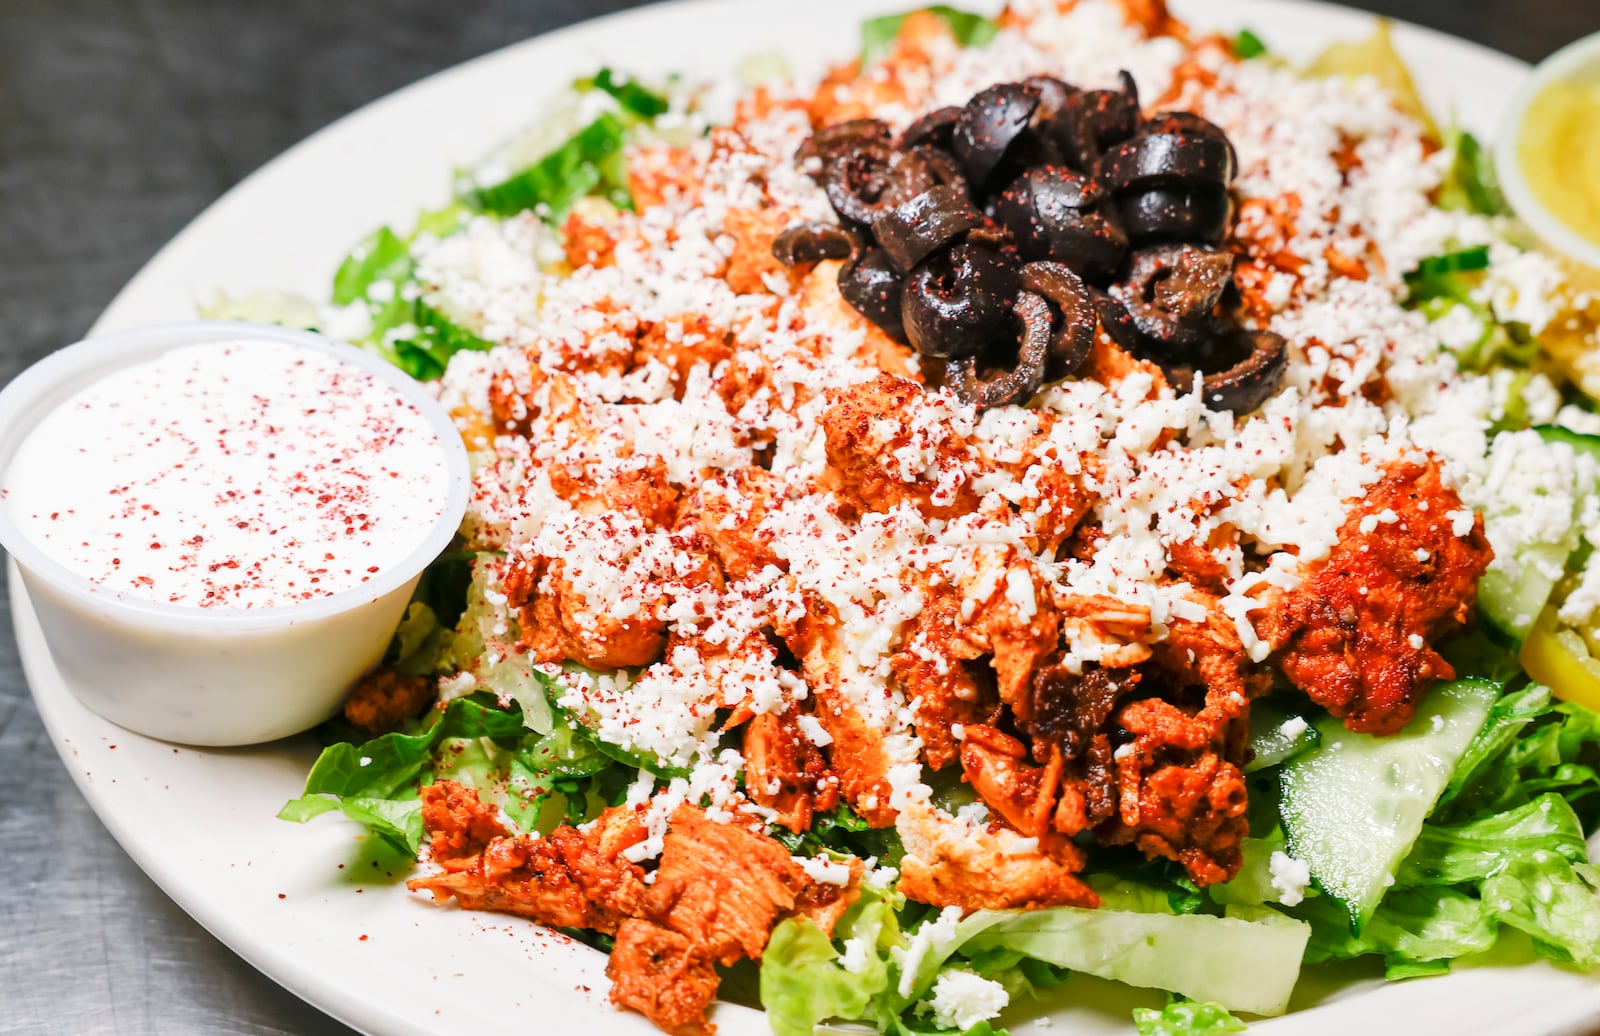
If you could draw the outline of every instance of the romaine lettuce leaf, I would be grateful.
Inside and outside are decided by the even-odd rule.
[[[1265,43],[1252,30],[1244,29],[1237,33],[1233,40],[1233,48],[1236,56],[1243,60],[1248,60],[1267,56],[1269,51]]]
[[[1479,899],[1453,888],[1396,889],[1387,894],[1358,937],[1352,933],[1347,915],[1333,902],[1324,898],[1308,900],[1292,912],[1312,925],[1312,933],[1306,952],[1307,964],[1367,955],[1381,955],[1391,966],[1445,960],[1490,949],[1497,937],[1497,927]]]
[[[1505,215],[1511,211],[1500,190],[1491,154],[1485,150],[1471,133],[1456,128],[1447,135],[1446,146],[1452,153],[1449,169],[1439,191],[1439,203],[1441,207],[1478,213],[1484,215]]]
[[[335,275],[331,297],[334,305],[347,305],[365,298],[372,285],[381,279],[398,284],[410,276],[414,265],[409,249],[409,244],[384,225],[357,245],[341,264]]]
[[[326,747],[310,771],[302,797],[285,804],[278,817],[300,823],[337,808],[400,850],[415,857],[424,835],[417,789],[429,779],[435,749],[448,738],[484,738],[515,743],[527,734],[520,715],[474,697],[451,702],[445,709],[428,714],[417,732],[385,734],[359,744],[343,741]]]
[[[1573,862],[1586,862],[1586,848],[1580,824],[1570,805],[1558,795],[1550,792],[1522,806],[1462,824],[1447,826],[1426,824],[1396,876],[1396,885],[1412,887],[1450,885],[1481,881],[1507,868],[1513,861],[1542,853],[1554,854]]]
[[[979,911],[961,923],[972,934],[960,947],[963,954],[999,947],[1057,966],[1141,986],[1168,990],[1196,1000],[1217,1002],[1229,1009],[1264,1015],[1282,1014],[1292,991],[1311,929],[1304,923],[1267,908],[1233,907],[1227,915],[1142,913],[1105,909],[1054,908],[1019,912]]]
[[[940,19],[957,42],[963,46],[980,46],[992,40],[998,31],[998,24],[986,16],[940,4],[922,8]],[[862,27],[862,65],[870,65],[880,60],[890,52],[908,15],[916,12],[906,12],[898,14],[882,16],[866,20]]]
[[[407,317],[402,323],[411,327],[413,332],[409,337],[395,340],[391,345],[393,352],[392,362],[418,380],[432,380],[442,376],[451,357],[460,351],[489,351],[493,344],[451,320],[436,308],[417,298],[410,303]]]
[[[623,123],[612,113],[603,113],[552,152],[502,182],[470,191],[464,200],[476,210],[492,216],[510,216],[526,211],[542,210],[557,219],[578,199],[604,188],[607,198],[622,208],[631,208],[622,149],[625,131]]]
[[[1450,959],[1490,949],[1503,925],[1529,933],[1537,952],[1556,960],[1588,967],[1600,965],[1600,891],[1587,858],[1583,823],[1572,802],[1587,806],[1600,784],[1589,762],[1600,739],[1600,716],[1570,702],[1552,706],[1548,689],[1535,685],[1513,690],[1498,699],[1452,775],[1443,800],[1396,871],[1394,885],[1358,937],[1329,902],[1311,899],[1290,912],[1312,925],[1307,962],[1375,954],[1384,957],[1391,979],[1446,971]]]
[[[632,79],[618,79],[612,69],[608,67],[600,70],[589,84],[613,97],[624,111],[634,117],[647,121],[668,111],[670,106],[666,97],[641,85]]]
[[[1139,1036],[1209,1036],[1213,1034],[1243,1032],[1247,1027],[1219,1004],[1184,1000],[1172,1000],[1164,1009],[1134,1008],[1133,1015]]]
[[[763,954],[760,975],[760,997],[775,1036],[812,1036],[818,1024],[829,1019],[869,1020],[886,1030],[903,1008],[895,986],[899,970],[892,960],[892,951],[905,945],[895,911],[904,902],[897,894],[868,885],[836,927],[834,938],[845,947],[843,953],[811,920],[788,918],[774,929]]]

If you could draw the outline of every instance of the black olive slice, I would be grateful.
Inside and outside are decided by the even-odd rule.
[[[1270,331],[1253,331],[1237,330],[1233,336],[1250,351],[1242,361],[1225,370],[1206,375],[1203,381],[1202,394],[1204,405],[1213,410],[1230,410],[1238,417],[1256,410],[1277,390],[1284,376],[1287,360],[1287,343],[1283,337]]]
[[[1128,242],[1110,207],[1108,194],[1092,179],[1060,166],[1043,166],[1028,170],[1001,193],[994,206],[995,217],[1010,233],[1024,261],[1054,260],[1065,264],[1081,275],[1097,282],[1112,274],[1125,256]]]
[[[908,153],[917,162],[921,163],[928,177],[936,184],[946,186],[958,186],[965,192],[969,186],[959,164],[950,152],[931,145],[923,145],[912,149]]]
[[[1212,312],[1232,281],[1234,255],[1183,243],[1143,247],[1130,258],[1128,274],[1122,282],[1111,287],[1100,308],[1105,329],[1119,345],[1159,361],[1197,363],[1196,353],[1217,338],[1217,324]]]
[[[1039,91],[1039,104],[1034,114],[1035,127],[1053,118],[1070,103],[1071,99],[1081,91],[1056,77],[1045,75],[1039,75],[1026,78],[1024,84],[1034,87]]]
[[[1182,250],[1167,276],[1156,278],[1149,287],[1149,299],[1161,308],[1185,317],[1197,317],[1210,314],[1231,284],[1237,257],[1232,253],[1191,246],[1181,246]]]
[[[1102,158],[1100,167],[1102,181],[1114,191],[1173,185],[1193,187],[1207,185],[1226,187],[1233,177],[1232,157],[1226,140],[1209,135],[1193,133],[1158,133],[1137,136],[1108,150]]]
[[[844,259],[852,255],[857,243],[844,228],[836,224],[813,221],[793,223],[784,229],[773,242],[772,255],[785,266],[809,265],[827,259]]]
[[[1180,110],[1155,113],[1145,119],[1140,132],[1152,134],[1185,133],[1209,136],[1222,141],[1227,147],[1230,168],[1237,169],[1237,156],[1230,139],[1222,129],[1214,123],[1193,112]]]
[[[877,215],[872,224],[872,231],[880,246],[899,270],[905,273],[941,246],[983,222],[984,216],[972,206],[963,186],[935,186]]]
[[[978,357],[971,355],[952,360],[946,367],[945,381],[960,400],[979,409],[1026,402],[1043,384],[1051,334],[1052,317],[1049,305],[1042,296],[1029,291],[1020,291],[1012,308],[1023,327],[1017,361],[1012,369],[991,369],[980,374]]]
[[[1098,167],[1101,151],[1082,99],[1085,95],[1080,93],[1071,96],[1061,110],[1042,126],[1041,131],[1053,141],[1061,154],[1063,162],[1079,172],[1091,173]]]
[[[1022,267],[1020,274],[1023,288],[1042,296],[1060,311],[1060,321],[1050,339],[1045,372],[1045,380],[1056,381],[1074,374],[1088,358],[1093,346],[1098,317],[1093,294],[1076,273],[1066,266],[1056,262],[1033,262]]]
[[[994,343],[1011,337],[1011,304],[1018,287],[1017,267],[997,252],[970,244],[961,244],[925,260],[907,277],[902,302],[903,327],[909,343],[923,355],[946,360],[975,354]]]
[[[909,149],[927,144],[946,149],[950,147],[952,134],[962,110],[959,106],[949,106],[932,111],[918,118],[900,134],[896,145],[903,149]]]
[[[1159,187],[1125,195],[1118,200],[1118,211],[1124,230],[1132,240],[1187,240],[1218,244],[1226,234],[1231,215],[1231,201],[1227,191],[1219,187],[1197,188]]]
[[[1098,145],[1103,148],[1131,137],[1138,129],[1140,118],[1140,107],[1136,83],[1129,72],[1124,70],[1119,73],[1119,89],[1087,91],[1082,94],[1081,110],[1088,128],[1092,133]]]
[[[1040,87],[1023,83],[1001,83],[980,92],[971,99],[958,117],[952,136],[952,151],[974,186],[981,188],[1001,163],[1012,146],[1028,129],[1040,99]]]
[[[1131,297],[1182,317],[1196,317],[1209,315],[1230,285],[1237,258],[1233,253],[1190,244],[1160,244],[1140,249],[1130,258],[1128,275],[1123,278],[1122,287]]]
[[[869,224],[879,212],[914,197],[940,182],[938,172],[930,161],[918,151],[907,152],[895,150],[888,143],[866,143],[852,150],[835,152],[825,160],[821,180],[826,195],[841,218],[857,225]]]
[[[1098,309],[1102,324],[1114,342],[1137,355],[1163,363],[1191,361],[1195,352],[1204,348],[1218,333],[1217,322],[1208,317],[1183,317],[1136,298],[1121,285],[1112,285],[1109,294],[1100,297]]]
[[[886,145],[890,143],[892,134],[887,124],[877,119],[856,119],[821,127],[802,143],[795,157],[802,162],[810,158],[826,159],[838,153],[852,150],[864,145]]]
[[[881,141],[865,141],[851,147],[829,152],[823,158],[823,167],[819,179],[829,202],[842,219],[861,225],[869,224],[876,212],[878,200],[888,185],[889,165],[894,153],[888,143]]]
[[[904,279],[881,249],[871,248],[863,251],[840,268],[838,282],[841,295],[851,306],[896,341],[905,345],[907,341],[902,321],[902,300]]]

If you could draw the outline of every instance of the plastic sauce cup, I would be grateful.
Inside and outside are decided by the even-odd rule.
[[[448,414],[421,385],[379,358],[311,333],[248,323],[200,321],[150,327],[92,338],[57,351],[23,372],[0,392],[0,473],[36,424],[70,397],[113,372],[149,360],[175,347],[222,342],[274,342],[316,351],[369,373],[417,408],[435,433],[446,464],[446,502],[431,528],[409,555],[356,587],[303,602],[246,609],[181,605],[152,600],[97,584],[59,564],[25,536],[5,506],[0,506],[0,542],[17,564],[51,654],[67,685],[87,707],[133,732],[189,745],[234,746],[266,742],[306,730],[335,714],[353,683],[380,661],[424,568],[448,546],[463,519],[471,480],[466,450]]]

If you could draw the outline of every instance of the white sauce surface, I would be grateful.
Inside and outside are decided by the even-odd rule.
[[[172,604],[239,609],[299,603],[355,587],[409,555],[425,539],[443,510],[448,488],[447,457],[429,421],[396,391],[364,370],[316,351],[276,342],[236,341],[179,347],[94,382],[48,414],[23,442],[0,481],[0,498],[23,533],[55,562],[111,590]]]

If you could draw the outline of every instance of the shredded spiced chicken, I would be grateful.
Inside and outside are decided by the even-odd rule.
[[[644,774],[626,803],[545,836],[515,833],[471,790],[446,782],[422,790],[435,871],[410,883],[440,899],[612,936],[611,998],[674,1033],[708,1033],[720,967],[761,956],[774,925],[800,915],[829,931],[857,895],[869,861],[819,867],[792,857],[772,832],[803,833],[842,807],[904,845],[896,887],[913,901],[963,909],[1099,905],[1082,874],[1102,847],[1127,846],[1210,886],[1235,874],[1246,829],[1246,739],[1251,702],[1270,692],[1306,695],[1360,732],[1396,732],[1434,682],[1453,675],[1436,646],[1465,627],[1492,550],[1437,453],[1399,422],[1399,349],[1433,363],[1438,351],[1336,306],[1369,290],[1397,293],[1377,242],[1333,216],[1361,184],[1363,150],[1327,115],[1310,158],[1333,170],[1322,197],[1274,178],[1264,126],[1305,113],[1274,113],[1271,91],[1237,83],[1223,42],[1193,37],[1157,3],[1081,4],[1017,3],[1001,19],[1006,69],[1119,91],[1118,69],[1135,69],[1144,120],[1181,109],[1226,132],[1237,152],[1226,237],[1135,306],[1137,320],[1189,320],[1197,307],[1277,368],[1225,386],[1249,411],[1222,410],[1201,369],[1146,350],[1087,311],[1061,305],[1067,273],[1036,270],[1008,292],[1045,291],[989,318],[1028,347],[1029,321],[1089,321],[1083,342],[1036,340],[1075,365],[1010,405],[950,384],[961,372],[918,355],[870,296],[840,293],[866,276],[835,253],[840,219],[826,165],[829,127],[873,117],[895,132],[990,85],[981,56],[963,56],[937,18],[909,18],[895,48],[874,67],[842,66],[814,94],[763,86],[702,141],[629,153],[633,213],[574,209],[562,232],[569,267],[537,285],[531,310],[461,291],[449,253],[422,263],[435,299],[500,344],[452,362],[445,390],[480,462],[470,520],[481,580],[505,617],[502,654],[535,666],[566,689],[559,704],[602,738],[692,776],[669,782]],[[1379,101],[1363,101],[1364,132],[1409,147],[1421,130]],[[412,704],[404,686],[366,687],[351,718],[369,726]],[[1017,248],[979,212],[963,214],[964,248]],[[957,811],[940,808],[927,782],[956,773],[977,801]],[[1092,30],[1109,45],[1104,62],[1060,41]],[[1306,312],[1327,308],[1319,339]]]

